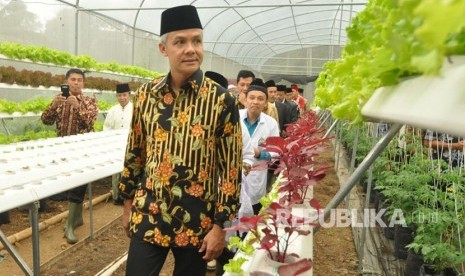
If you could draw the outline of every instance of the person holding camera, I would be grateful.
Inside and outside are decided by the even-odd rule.
[[[58,94],[42,114],[41,119],[44,124],[49,125],[56,124],[56,132],[58,137],[87,133],[93,131],[94,124],[98,115],[98,106],[95,98],[82,95],[82,89],[84,88],[85,76],[84,72],[76,68],[69,70],[66,74],[66,85],[62,85],[62,93]],[[82,186],[69,190],[67,194],[69,205],[69,212],[67,221],[65,227],[65,236],[69,244],[75,244],[78,240],[74,233],[74,228],[83,224],[82,214],[83,202],[87,185]]]

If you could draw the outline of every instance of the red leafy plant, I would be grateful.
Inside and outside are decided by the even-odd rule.
[[[300,258],[294,253],[289,253],[289,246],[297,235],[308,235],[312,232],[310,226],[317,226],[317,215],[313,218],[296,216],[292,213],[293,205],[305,203],[307,189],[323,179],[330,166],[318,168],[314,158],[324,149],[324,143],[329,138],[322,138],[323,129],[317,129],[319,119],[316,113],[309,111],[302,115],[300,119],[286,128],[288,137],[269,137],[262,146],[269,152],[275,152],[279,154],[279,159],[270,162],[280,161],[275,174],[282,173],[283,181],[279,181],[274,189],[278,194],[277,201],[265,204],[258,215],[240,218],[239,224],[226,230],[250,231],[249,238],[245,241],[249,244],[258,243],[260,249],[266,250],[270,259],[283,263],[293,262],[284,268],[294,272],[286,275],[294,275],[312,269],[312,259],[300,259],[294,262],[289,260],[295,257]],[[320,208],[318,202],[314,199],[310,199],[308,207],[315,208],[318,215]]]
[[[237,226],[225,230],[246,230],[250,232],[250,238],[245,241],[249,244],[257,243],[260,249],[266,250],[268,257],[272,260],[286,265],[282,267],[280,266],[278,270],[285,270],[287,275],[297,275],[311,269],[313,264],[312,260],[308,258],[301,258],[295,253],[288,253],[289,247],[293,240],[299,235],[307,235],[311,234],[310,226],[317,226],[313,222],[309,222],[304,218],[293,215],[291,210],[288,206],[284,206],[276,202],[272,202],[268,207],[264,209],[257,215],[249,217],[242,217]],[[317,204],[313,206],[319,208]],[[317,202],[312,200],[311,202]]]
[[[264,144],[265,150],[269,152],[275,152],[279,154],[279,167],[275,170],[275,174],[282,173],[284,180],[279,186],[278,193],[282,195],[279,201],[282,205],[286,202],[291,205],[296,204],[300,204],[304,202],[308,187],[312,186],[324,178],[327,171],[331,168],[330,166],[318,168],[315,159],[320,152],[325,149],[324,143],[330,138],[322,138],[324,129],[318,129],[317,126],[319,119],[316,113],[312,111],[307,111],[294,123],[287,126],[286,130],[288,137],[284,138],[280,137],[269,137]]]

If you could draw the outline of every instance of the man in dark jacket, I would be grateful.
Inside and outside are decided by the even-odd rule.
[[[285,85],[277,85],[277,101],[287,105],[289,107],[290,113],[290,123],[296,122],[299,116],[299,112],[297,104],[294,101],[286,99],[286,91],[287,89]]]
[[[291,123],[291,112],[290,107],[289,107],[285,104],[276,100],[277,98],[277,87],[274,81],[270,80],[265,83],[265,84],[267,88],[268,96],[268,102],[276,107],[276,108],[278,112],[278,123],[280,130],[280,134],[281,136],[285,136],[285,128],[287,124]]]

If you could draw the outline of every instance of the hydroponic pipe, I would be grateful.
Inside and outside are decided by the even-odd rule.
[[[323,139],[329,136],[329,135],[333,130],[337,124],[339,120],[337,118],[332,124],[323,137]]]
[[[387,146],[394,136],[395,136],[402,126],[402,124],[396,123],[391,126],[391,127],[387,133],[381,138],[371,150],[349,178],[346,183],[337,193],[327,205],[324,211],[324,222],[330,215],[331,210],[339,205],[347,195],[360,179],[362,175],[366,172],[380,154]],[[314,235],[318,230],[317,227],[314,231]]]

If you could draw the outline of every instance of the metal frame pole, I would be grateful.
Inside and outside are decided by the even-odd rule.
[[[10,134],[10,132],[7,126],[5,121],[3,120],[6,118],[2,118],[1,121],[4,128],[6,132],[6,135],[9,136]]]
[[[92,195],[92,183],[88,183],[88,193],[89,201],[88,199],[89,205],[89,216],[90,234],[90,240],[93,240],[94,238],[94,233],[93,216],[93,212]]]
[[[21,258],[19,254],[14,247],[8,240],[6,236],[4,234],[0,228],[0,240],[6,249],[21,269],[26,275],[32,276],[33,274],[32,270],[28,267],[27,263]]]
[[[341,124],[338,124],[336,127],[336,136],[334,141],[335,155],[335,162],[336,162],[335,166],[335,170],[338,171],[339,167],[340,159],[341,158],[340,154],[342,146],[341,139],[342,141],[342,128]]]
[[[366,240],[366,235],[367,227],[364,226],[362,229],[361,238],[361,243],[359,249],[359,257],[358,270],[360,274],[363,269],[363,264],[364,252]],[[366,196],[365,201],[364,209],[368,209],[370,202],[373,174],[373,166],[372,164],[369,168],[368,173],[368,180]],[[373,148],[376,143],[376,135],[373,135],[372,142],[372,146]],[[365,223],[365,220],[362,221]]]
[[[351,158],[351,160],[349,172],[351,175],[354,171],[355,167],[356,156],[358,147],[359,136],[360,130],[361,129],[357,128],[355,134],[352,151]]]
[[[33,275],[36,276],[40,275],[40,258],[39,235],[39,226],[38,215],[39,201],[36,201],[29,205],[29,210],[30,222],[32,230],[32,236],[33,258]]]
[[[367,155],[351,176],[349,178],[346,183],[337,193],[327,205],[324,211],[324,220],[326,220],[330,215],[331,210],[339,205],[343,200],[346,195],[347,195],[360,179],[364,172],[372,165],[374,161],[385,148],[400,129],[402,125],[398,123],[394,123],[391,128],[386,135],[382,137]],[[317,233],[317,229],[315,229],[313,234]]]
[[[318,129],[322,127],[331,116],[331,113],[329,112],[324,112],[321,117],[320,119],[321,123],[320,124],[317,128]]]
[[[328,137],[330,133],[331,133],[339,121],[337,118],[332,124],[323,137],[323,139]]]
[[[355,135],[352,150],[350,167],[349,172],[351,175],[354,171],[355,167],[356,156],[358,147],[359,135],[359,128],[357,128],[355,132]],[[349,211],[350,209],[350,190],[345,198],[346,209]]]

